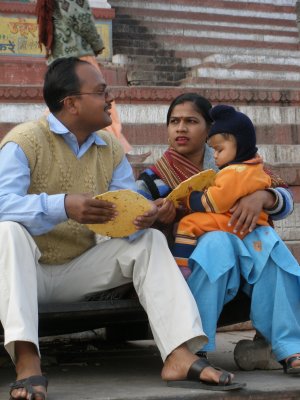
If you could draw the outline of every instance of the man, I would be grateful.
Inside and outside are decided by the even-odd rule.
[[[162,378],[168,381],[176,381],[186,378],[188,371],[203,386],[208,381],[211,387],[230,389],[241,388],[239,384],[231,384],[232,375],[212,368],[206,361],[198,358],[191,351],[206,343],[196,305],[168,249],[167,244],[161,233],[152,229],[142,230],[152,225],[157,215],[157,210],[154,204],[151,211],[137,218],[135,224],[140,232],[129,238],[108,240],[96,245],[93,233],[83,224],[104,223],[114,218],[116,211],[111,203],[93,199],[93,195],[110,190],[129,188],[136,190],[131,168],[119,144],[113,136],[103,132],[94,133],[111,123],[110,109],[113,98],[107,88],[101,72],[89,63],[72,57],[54,61],[48,68],[44,85],[44,98],[51,113],[47,118],[19,125],[7,134],[1,144],[0,161],[0,241],[5,244],[2,248],[0,258],[0,316],[5,334],[5,346],[15,364],[17,380],[11,388],[11,399],[30,399],[33,392],[36,400],[46,399],[47,380],[42,376],[38,343],[38,303],[81,301],[87,294],[112,288],[132,281],[140,301],[147,313],[154,337],[164,362]]]

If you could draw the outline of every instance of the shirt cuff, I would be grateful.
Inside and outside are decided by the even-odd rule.
[[[54,195],[49,195],[47,200],[47,204],[48,214],[51,217],[56,220],[56,224],[67,220],[68,218],[65,208],[65,194],[56,194]]]

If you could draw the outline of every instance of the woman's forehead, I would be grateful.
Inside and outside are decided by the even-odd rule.
[[[195,105],[191,102],[185,102],[175,106],[171,114],[172,116],[176,115],[180,116],[178,115],[201,115],[201,113],[196,109]]]

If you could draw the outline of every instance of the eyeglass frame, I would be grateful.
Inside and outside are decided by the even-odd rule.
[[[106,96],[110,90],[106,87],[104,90],[96,92],[83,92],[73,93],[66,96],[63,99],[59,100],[59,103],[65,102],[63,101],[69,97],[73,96],[90,95]]]

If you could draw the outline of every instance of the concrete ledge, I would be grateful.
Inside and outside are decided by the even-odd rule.
[[[169,103],[176,95],[185,91],[177,91],[169,90],[170,97],[167,96],[164,90],[160,90],[153,93],[145,92],[145,97],[142,96],[143,92],[133,92],[133,98],[140,102],[137,104],[132,104],[133,99],[131,97],[127,98],[127,102],[122,103],[125,99],[116,95],[117,105],[122,123],[127,124],[147,125],[152,124],[154,120],[156,124],[165,124],[166,117]],[[287,107],[272,105],[274,106],[243,105],[237,104],[236,108],[248,115],[256,126],[264,126],[299,125],[300,119],[300,107],[294,106]],[[43,102],[25,103],[20,98],[20,102],[9,103],[3,95],[3,100],[7,102],[0,103],[1,110],[0,117],[0,123],[17,123],[36,118],[42,114],[45,106]],[[41,88],[29,87],[26,91],[32,91],[33,95],[40,92]],[[222,100],[230,104],[230,97]],[[162,94],[162,99],[157,96],[151,96],[154,94]],[[19,92],[17,86],[14,89],[17,96]],[[209,97],[213,104],[217,103],[214,99]],[[1,98],[1,88],[0,86],[0,100]],[[131,94],[125,91],[125,95]],[[116,91],[117,95],[121,92]],[[217,90],[215,95],[219,94]]]

